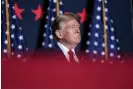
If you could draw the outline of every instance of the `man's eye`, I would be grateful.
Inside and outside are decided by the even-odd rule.
[[[77,27],[80,28],[79,24]]]
[[[75,26],[79,28],[81,26],[79,25]]]
[[[71,26],[71,28],[76,28],[73,26]]]

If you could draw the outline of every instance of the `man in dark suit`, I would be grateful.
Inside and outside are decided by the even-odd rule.
[[[64,55],[67,61],[69,62],[73,61],[77,63],[79,63],[79,59],[80,59],[76,53],[75,51],[75,47],[79,44],[81,40],[80,29],[79,19],[78,16],[72,13],[65,13],[65,14],[57,16],[53,22],[52,29],[54,38],[55,38],[57,42],[56,45],[57,45],[56,47],[60,49]]]

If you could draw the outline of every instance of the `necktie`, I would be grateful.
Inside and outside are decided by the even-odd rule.
[[[70,62],[71,62],[75,63],[74,54],[70,49],[68,52]]]

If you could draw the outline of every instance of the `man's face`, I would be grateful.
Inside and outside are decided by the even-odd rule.
[[[65,43],[75,45],[79,44],[81,39],[80,32],[80,26],[78,22],[76,21],[78,20],[71,20],[67,22],[64,24],[64,29],[61,29],[62,37],[62,39]]]

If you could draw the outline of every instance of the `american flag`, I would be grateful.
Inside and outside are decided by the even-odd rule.
[[[24,42],[24,38],[23,34],[22,29],[18,21],[18,19],[16,15],[15,14],[14,9],[14,5],[13,7],[14,3],[13,0],[7,0],[9,2],[6,2],[6,0],[3,0],[1,2],[1,32],[2,42],[1,40],[2,44],[2,50],[1,48],[3,55],[4,53],[4,57],[6,57],[8,54],[9,53],[7,45],[9,45],[11,46],[9,46],[11,50],[10,55],[13,56],[17,57],[18,58],[22,58],[24,55],[24,51],[28,50],[27,49],[25,46]],[[10,41],[10,44],[9,43],[7,37],[7,36],[11,36],[9,37]],[[9,32],[7,29],[7,24],[9,24]],[[7,18],[6,14],[8,15],[9,19],[9,21],[7,21]],[[6,8],[8,8],[8,12],[6,12]]]
[[[88,52],[96,56],[97,55],[105,56],[105,50],[104,52],[105,47],[104,36],[104,32],[103,17],[102,0],[95,0],[94,4],[93,15],[91,24],[89,25],[90,31],[88,33],[88,38],[89,38],[86,43],[88,48],[86,50],[87,54]],[[104,0],[104,6],[105,16],[106,26],[105,26],[107,38],[107,43],[108,55],[110,58],[115,57],[116,57],[120,58],[119,51],[120,51],[120,47],[117,45],[119,45],[119,41],[116,37],[115,32],[113,25],[113,21],[109,16],[109,11],[107,7],[107,2],[108,4],[107,0]]]
[[[57,11],[56,10],[56,6],[57,0],[49,0],[49,5],[47,9],[46,24],[44,26],[43,40],[42,44],[43,48],[54,48],[54,44],[55,42],[53,38],[51,26],[52,26],[52,22],[53,22],[56,16]],[[59,14],[63,14],[63,2],[60,0],[59,1]]]

